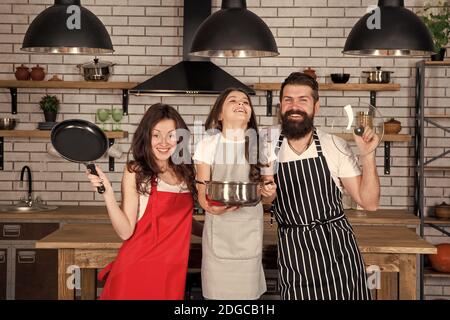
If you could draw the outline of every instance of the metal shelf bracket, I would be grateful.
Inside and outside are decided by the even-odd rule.
[[[124,115],[128,115],[128,111],[129,97],[129,91],[127,89],[123,89],[122,92],[122,103],[123,113]]]
[[[384,144],[384,172],[386,175],[390,175],[390,154],[391,142],[389,141],[385,141]]]
[[[109,171],[114,171],[115,169],[115,161],[113,157],[109,156]],[[114,138],[110,138],[109,140],[108,138],[108,146],[110,147],[114,145],[115,141],[115,139]]]
[[[0,170],[4,170],[4,137],[0,137]]]
[[[11,113],[13,114],[17,114],[17,88],[9,88],[11,97]]]
[[[273,92],[269,90],[267,90],[266,93],[266,104],[267,102],[266,111],[266,116],[271,116],[273,115],[272,111],[273,101]]]

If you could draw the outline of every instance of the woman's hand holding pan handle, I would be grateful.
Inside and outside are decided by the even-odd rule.
[[[111,184],[107,177],[101,169],[96,165],[92,164],[92,166],[95,166],[95,172],[91,172],[89,165],[86,171],[86,174],[91,183],[94,188],[94,191],[97,191],[102,194],[104,193],[108,193],[113,192]],[[94,174],[97,173],[98,175]]]

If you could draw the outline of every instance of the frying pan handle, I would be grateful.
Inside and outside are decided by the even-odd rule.
[[[95,164],[91,163],[90,164],[86,164],[86,166],[90,173],[98,176],[98,174],[95,168]],[[97,187],[97,190],[99,194],[103,194],[105,192],[105,188],[103,184],[100,185],[102,186]]]

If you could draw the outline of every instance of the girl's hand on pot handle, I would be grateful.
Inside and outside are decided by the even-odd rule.
[[[102,184],[105,188],[105,193],[112,192],[112,188],[111,184],[109,180],[105,174],[100,168],[99,166],[95,165],[96,170],[98,174],[98,176],[93,174],[91,174],[89,170],[86,170],[86,174],[91,183],[93,187],[94,191],[97,191],[97,187],[100,187]]]
[[[261,190],[261,195],[268,198],[274,196],[276,193],[277,187],[274,181],[264,181]]]

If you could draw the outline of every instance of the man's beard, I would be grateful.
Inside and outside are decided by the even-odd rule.
[[[282,124],[282,131],[284,135],[289,139],[295,140],[300,139],[304,137],[313,130],[314,126],[313,122],[314,118],[309,116],[304,111],[298,110],[289,110],[281,117],[282,121],[281,126]],[[304,119],[294,120],[289,119],[289,115],[297,114],[302,116]]]

